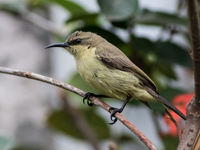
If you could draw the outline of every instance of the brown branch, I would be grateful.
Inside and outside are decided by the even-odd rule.
[[[117,149],[117,144],[114,142],[113,141],[109,142],[109,146],[108,144],[109,150],[117,150],[118,148]]]
[[[194,76],[195,80],[195,101],[196,101],[198,102],[195,102],[200,104],[200,28],[199,18],[198,7],[198,1],[196,0],[187,0],[188,2],[188,11],[190,23],[190,31],[193,53]]]
[[[197,138],[196,138],[200,128],[199,125],[200,127],[200,116],[196,116],[199,114],[194,113],[199,111],[199,109],[200,108],[196,107],[194,98],[188,103],[187,110],[187,118],[184,130],[183,131],[182,138],[181,136],[181,141],[180,141],[178,146],[178,150],[193,150],[195,142],[196,140],[197,142]]]
[[[198,131],[197,138],[196,138],[194,143],[193,150],[199,150],[200,148],[200,131]]]
[[[56,86],[72,92],[83,97],[83,96],[87,93],[73,86],[63,82],[56,80],[52,78],[37,74],[36,73],[26,72],[14,69],[4,67],[0,67],[0,73],[8,74],[18,76],[27,78],[40,81]],[[116,113],[115,117],[122,123],[133,133],[149,148],[147,149],[153,150],[157,150],[157,149],[147,137],[138,129],[121,114],[120,113]],[[97,98],[94,97],[90,98],[90,99],[92,103],[102,108],[108,112],[110,113],[109,110],[110,106]]]
[[[191,150],[196,149],[196,146],[195,141],[199,141],[199,137],[198,135],[200,128],[200,22],[199,24],[198,0],[187,0],[188,12],[189,19],[190,23],[190,33],[192,46],[192,50],[191,54],[193,55],[194,75],[195,85],[195,96],[189,103],[187,107],[187,118],[185,127],[182,136],[181,140],[178,147],[178,150]]]

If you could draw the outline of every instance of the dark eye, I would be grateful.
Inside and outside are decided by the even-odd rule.
[[[76,39],[71,41],[69,44],[72,45],[80,44],[82,40],[79,38]]]
[[[75,40],[76,45],[77,44],[81,43],[82,40],[79,38]]]

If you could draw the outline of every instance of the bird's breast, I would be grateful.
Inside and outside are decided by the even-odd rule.
[[[98,59],[95,53],[95,49],[86,49],[84,53],[78,58],[76,58],[77,66],[78,71],[83,79],[90,85],[96,89],[101,94],[114,98],[124,100],[129,95],[130,95],[134,98],[139,99],[148,99],[146,98],[151,99],[151,96],[143,89],[141,89],[140,80],[135,76],[132,73],[123,71],[116,69],[109,68],[105,65],[99,60]]]
[[[95,53],[95,49],[91,49],[89,50],[85,50],[85,54],[84,52],[79,58],[76,58],[77,67],[78,71],[83,79],[90,85],[96,89],[99,93],[100,94],[107,95],[107,96],[119,99],[124,99],[127,97],[127,93],[125,92],[119,88],[116,87],[120,86],[118,84],[124,81],[119,81],[122,80],[118,71],[117,70],[113,70],[104,65],[101,61],[99,61]]]
[[[82,51],[85,51],[77,57],[76,58],[77,67],[78,71],[82,77],[86,80],[88,80],[88,78],[90,78],[94,76],[94,74],[96,71],[98,65],[97,61],[99,60],[96,59],[95,52],[95,48],[92,48],[88,49],[86,48]]]

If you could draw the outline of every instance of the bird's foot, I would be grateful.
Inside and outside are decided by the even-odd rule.
[[[117,122],[118,119],[115,116],[116,113],[118,112],[118,113],[121,113],[124,110],[121,108],[110,107],[109,112],[111,112],[111,115],[110,118],[112,122],[111,123],[109,123],[111,125],[115,124]],[[112,112],[111,111],[112,111]]]
[[[83,103],[85,103],[86,98],[87,100],[87,104],[90,106],[94,105],[93,104],[90,100],[91,97],[98,97],[105,98],[108,96],[102,95],[98,95],[93,93],[87,92],[83,98]]]
[[[94,97],[95,95],[95,94],[88,92],[87,92],[83,98],[83,102],[85,105],[85,100],[87,100],[88,107],[89,106],[93,106],[93,104],[89,99],[90,97]]]

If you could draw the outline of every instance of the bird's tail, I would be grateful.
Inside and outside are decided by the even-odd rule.
[[[174,106],[167,100],[161,96],[159,95],[157,95],[158,100],[162,103],[168,108],[175,112],[175,113],[185,120],[186,120],[186,116],[179,110]]]

